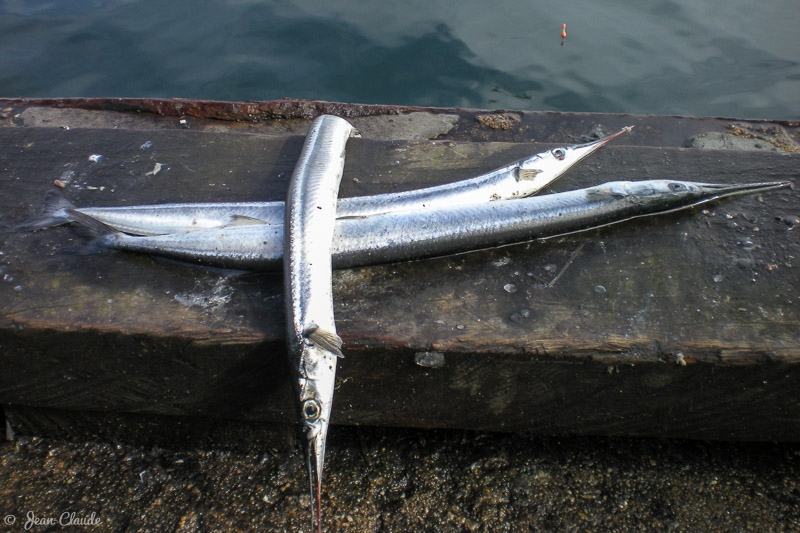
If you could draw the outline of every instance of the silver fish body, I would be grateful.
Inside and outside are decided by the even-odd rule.
[[[774,182],[728,185],[662,180],[632,182],[612,182],[585,189],[505,201],[373,215],[368,217],[336,219],[332,253],[334,267],[341,268],[444,255],[555,236],[598,227],[626,220],[690,207],[723,197],[761,191],[787,186],[790,182]],[[283,226],[274,225],[233,227],[192,232],[183,234],[141,237],[112,233],[100,237],[100,244],[113,248],[155,254],[193,263],[255,271],[273,271],[282,268],[283,242]]]
[[[321,532],[321,483],[325,457],[326,439],[333,400],[337,360],[342,342],[336,333],[333,309],[331,252],[336,214],[338,189],[343,175],[346,142],[355,130],[346,120],[324,114],[313,121],[291,179],[287,196],[284,230],[284,279],[289,355],[296,372],[296,389],[301,421],[307,442],[307,457],[312,488],[312,501],[316,502],[316,528]]]
[[[786,182],[722,185],[669,180],[611,182],[585,189],[508,201],[448,207],[426,213],[391,213],[358,220],[342,220],[337,222],[333,253],[335,267],[342,268],[447,255],[552,237],[593,229],[629,220],[688,208],[723,197],[785,186]]]
[[[590,143],[554,148],[514,162],[471,179],[415,190],[339,199],[337,206],[337,217],[355,217],[388,212],[421,209],[525,197],[535,194],[559,178],[576,164],[605,144],[633,127],[626,127],[616,133]],[[70,223],[69,210],[76,210],[120,231],[136,235],[155,235],[177,233],[221,227],[253,224],[282,225],[285,217],[285,204],[279,201],[267,202],[159,204],[134,206],[77,208],[57,193],[51,191],[46,198],[41,215],[18,226],[18,230],[28,230]]]
[[[177,203],[105,207],[77,207],[57,192],[51,190],[46,196],[39,215],[15,226],[16,231],[29,231],[66,224],[74,220],[73,212],[89,216],[116,230],[135,235],[158,235],[241,225],[258,224],[283,224],[285,215],[284,201],[264,202],[190,203]]]
[[[124,232],[139,235],[152,235],[176,233],[220,227],[253,224],[282,224],[284,215],[284,202],[238,202],[228,203],[155,204],[146,206],[95,207],[77,209],[85,214],[92,216]]]
[[[535,194],[558,179],[576,164],[605,144],[622,134],[631,130],[633,126],[629,126],[616,133],[589,143],[556,148],[515,161],[505,166],[474,178],[423,189],[378,195],[370,197],[359,197],[342,199],[337,210],[338,217],[355,217],[394,212],[428,209],[458,205],[464,205],[527,197]]]

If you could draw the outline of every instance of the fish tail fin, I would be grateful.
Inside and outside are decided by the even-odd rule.
[[[303,331],[303,336],[309,341],[323,349],[324,349],[333,353],[339,357],[344,357],[341,348],[344,342],[336,333],[325,330],[314,324],[313,324]]]
[[[14,226],[14,230],[20,232],[35,231],[35,230],[59,226],[70,222],[72,219],[68,212],[71,209],[75,209],[75,206],[59,193],[55,191],[49,191],[46,196],[39,215],[31,219]]]

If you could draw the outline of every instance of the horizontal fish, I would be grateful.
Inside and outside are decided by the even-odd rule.
[[[452,254],[551,237],[600,227],[639,217],[655,215],[692,207],[725,197],[758,192],[789,186],[791,182],[769,182],[734,184],[712,184],[670,180],[618,181],[578,190],[504,201],[372,215],[368,217],[338,219],[334,226],[333,267],[342,268]],[[283,252],[283,227],[279,225],[243,226],[157,236],[132,236],[121,233],[82,213],[73,212],[76,221],[97,235],[96,244],[109,248],[153,254],[188,262],[220,267],[257,271],[272,271],[281,269]]]
[[[416,190],[340,199],[337,205],[337,217],[366,216],[373,214],[506,199],[530,196],[552,183],[583,159],[611,140],[634,128],[630,126],[599,140],[584,144],[555,148],[519,160],[474,178]],[[120,231],[136,235],[154,235],[176,233],[220,227],[256,224],[283,224],[285,213],[284,203],[279,201],[269,202],[159,204],[134,206],[77,208],[54,190],[47,194],[40,216],[16,226],[18,230],[25,231],[61,225],[71,221],[70,209],[89,215]]]

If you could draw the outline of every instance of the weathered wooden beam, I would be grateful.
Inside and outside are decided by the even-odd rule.
[[[453,427],[615,435],[654,435],[708,438],[800,440],[798,264],[800,236],[792,224],[800,209],[796,190],[784,190],[567,237],[432,260],[338,271],[334,277],[337,327],[345,341],[346,357],[340,365],[334,423]],[[132,254],[74,255],[59,250],[82,240],[70,227],[25,234],[3,234],[0,296],[0,404],[92,411],[153,413],[273,421],[294,420],[283,337],[282,284],[279,273],[234,277]],[[67,183],[63,193],[78,205],[117,205],[171,201],[281,199],[303,139],[298,136],[206,130],[0,127],[0,223],[11,224],[32,216],[54,179]],[[542,149],[547,145],[517,142],[389,141],[354,139],[349,145],[342,195],[358,195],[458,180]],[[566,190],[618,179],[674,178],[717,182],[798,179],[800,154],[765,151],[751,152],[629,146],[622,142],[596,153],[553,188]]]
[[[634,136],[629,136],[624,143],[633,146],[731,148],[762,150],[798,151],[800,122],[702,117],[550,112],[509,110],[490,110],[354,104],[287,99],[259,102],[229,102],[174,99],[122,98],[106,99],[66,98],[39,99],[0,99],[0,126],[107,128],[149,130],[153,129],[250,132],[281,134],[303,134],[312,119],[324,113],[342,116],[353,122],[365,138],[384,140],[408,140],[425,139],[510,142],[580,142],[603,131],[610,133],[631,124],[639,128]]]

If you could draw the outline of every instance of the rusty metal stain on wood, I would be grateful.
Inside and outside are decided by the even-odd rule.
[[[639,145],[684,147],[700,134],[728,132],[733,123],[745,124],[754,128],[779,126],[788,130],[788,134],[797,138],[800,123],[796,121],[774,121],[755,119],[744,121],[724,118],[666,117],[661,116],[590,113],[565,113],[507,110],[501,109],[489,111],[452,108],[426,108],[415,106],[402,106],[367,104],[349,104],[334,102],[287,99],[259,102],[227,102],[181,99],[126,98],[95,99],[90,98],[0,99],[0,109],[12,109],[6,113],[10,118],[27,108],[75,109],[111,112],[121,117],[143,115],[170,118],[172,128],[193,127],[205,127],[214,123],[222,123],[232,127],[238,124],[278,124],[310,120],[324,113],[332,114],[351,119],[371,117],[388,117],[411,114],[450,115],[460,117],[459,125],[438,138],[467,141],[542,142],[574,143],[591,140],[600,126],[606,134],[628,125],[637,125],[636,135],[628,138],[624,144]],[[520,117],[520,121],[504,122],[507,128],[486,128],[479,121],[479,117],[498,116]],[[181,118],[197,119],[183,124],[174,119]],[[109,120],[110,114],[103,118]]]

